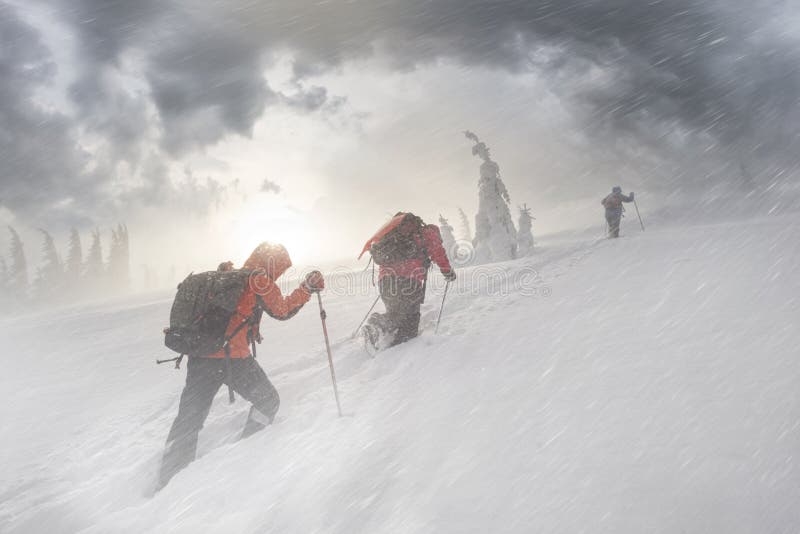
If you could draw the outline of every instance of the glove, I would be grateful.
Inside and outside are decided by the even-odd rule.
[[[456,280],[456,274],[454,270],[451,270],[447,271],[442,271],[444,278],[447,282],[451,282]]]
[[[301,287],[310,293],[316,293],[321,291],[325,287],[324,278],[321,272],[317,270],[314,270],[306,275],[305,280],[301,283]]]

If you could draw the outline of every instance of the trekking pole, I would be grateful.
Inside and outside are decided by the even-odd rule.
[[[353,333],[350,339],[354,339],[357,336],[359,331],[364,324],[367,320],[377,303],[380,298],[380,293],[376,298],[369,310]]]
[[[438,333],[439,326],[441,319],[445,303],[445,301],[450,284],[450,280],[446,284],[442,300],[441,308],[439,313],[435,330],[435,333]]]
[[[641,216],[639,212],[638,206],[635,199],[633,201],[640,223],[642,231],[645,231],[645,226],[644,228],[643,222]]]
[[[342,417],[342,412],[339,397],[333,362],[331,349],[326,324],[326,318],[327,316],[322,304],[321,296],[319,292],[317,292],[318,301],[320,310],[320,315],[325,342],[327,352],[333,387],[339,417]]]

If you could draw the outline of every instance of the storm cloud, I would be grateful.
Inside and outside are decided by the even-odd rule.
[[[8,7],[0,6],[0,125],[0,205],[18,209],[41,208],[53,199],[59,199],[61,206],[50,206],[51,209],[67,209],[75,200],[73,194],[76,189],[84,189],[90,193],[99,186],[95,177],[83,170],[88,157],[74,141],[74,124],[70,118],[58,112],[45,109],[35,103],[33,97],[38,89],[51,83],[56,68],[37,32],[23,21]]]
[[[409,71],[442,59],[469,67],[542,76],[570,107],[587,135],[605,148],[643,149],[675,162],[676,168],[687,161],[686,154],[701,154],[722,174],[767,181],[796,169],[800,152],[797,103],[800,92],[800,52],[796,11],[789,2],[689,0],[641,2],[637,0],[478,1],[464,0],[374,2],[246,1],[214,2],[65,0],[44,5],[78,42],[77,79],[68,90],[77,111],[72,115],[42,108],[35,99],[37,89],[51,83],[55,65],[37,30],[23,22],[12,7],[0,7],[0,57],[3,130],[0,202],[12,210],[46,209],[54,205],[85,205],[108,194],[108,181],[121,160],[139,171],[141,184],[133,191],[145,191],[152,200],[165,178],[162,162],[213,144],[231,135],[248,137],[268,106],[286,106],[301,112],[336,112],[347,98],[306,80],[357,59],[381,56],[392,69]],[[287,93],[272,88],[263,74],[281,53],[291,54],[294,91]],[[86,164],[90,156],[78,141],[80,133],[99,136],[105,144],[102,172]],[[690,182],[697,177],[680,171],[676,176]],[[120,73],[137,78],[133,89]]]

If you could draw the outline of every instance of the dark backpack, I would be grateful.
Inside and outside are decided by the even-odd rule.
[[[404,217],[403,222],[393,229],[379,240],[370,246],[370,253],[375,264],[382,266],[394,264],[414,258],[427,259],[427,253],[422,243],[421,232],[425,225],[421,218],[410,213]]]
[[[603,201],[603,205],[606,209],[613,210],[621,209],[622,203],[620,196],[616,194],[612,193],[606,197]]]
[[[170,326],[164,330],[166,347],[182,355],[197,356],[208,356],[223,349],[226,342],[243,328],[251,324],[252,320],[247,320],[229,336],[225,335],[229,324],[236,312],[239,301],[247,286],[251,272],[244,270],[232,270],[230,271],[213,271],[190,275],[178,285],[178,290],[171,309],[170,318]]]

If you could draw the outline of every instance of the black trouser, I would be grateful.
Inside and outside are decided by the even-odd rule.
[[[608,224],[608,233],[609,237],[615,238],[619,237],[620,226],[621,222],[622,212],[621,210],[606,210],[605,214],[606,220]]]
[[[395,332],[390,347],[419,336],[420,308],[424,300],[425,292],[425,284],[414,279],[395,276],[384,276],[379,283],[381,297],[386,309],[386,314],[374,314],[370,319],[371,323],[388,333]]]
[[[165,486],[174,475],[195,459],[198,435],[210,410],[214,398],[220,387],[226,383],[226,372],[225,359],[215,358],[188,358],[186,383],[181,395],[178,414],[170,430],[162,463],[160,477],[160,487]],[[253,404],[243,434],[243,438],[265,427],[264,423],[254,420],[254,409],[258,410],[268,422],[272,422],[278,410],[280,402],[278,393],[254,358],[250,357],[242,359],[231,359],[231,385],[235,392]]]

